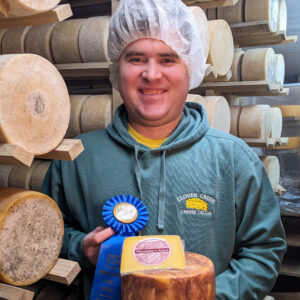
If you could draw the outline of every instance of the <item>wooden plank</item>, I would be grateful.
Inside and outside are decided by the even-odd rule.
[[[65,79],[75,79],[86,78],[84,79],[91,78],[109,78],[109,62],[92,62],[90,63],[77,63],[61,64],[57,64],[55,65],[58,70]]]
[[[272,138],[264,139],[259,139],[245,138],[243,139],[248,145],[252,147],[269,148],[286,147],[288,144],[289,140],[290,139],[286,137],[283,137],[279,138],[275,138],[277,139]]]
[[[284,88],[278,91],[271,91],[273,90],[261,92],[256,91],[252,92],[235,92],[236,96],[242,96],[240,97],[246,96],[244,97],[257,96],[288,96],[289,94],[289,88]]]
[[[300,105],[279,105],[278,107],[280,108],[283,117],[300,117]]]
[[[274,190],[275,195],[277,196],[281,196],[285,194],[286,193],[286,189],[285,189],[280,185],[278,184],[276,188]]]
[[[271,33],[270,25],[268,20],[264,20],[266,21],[256,21],[252,22],[236,23],[230,24],[231,29],[234,37],[243,36],[247,36],[251,34],[266,34]]]
[[[283,275],[295,277],[300,277],[300,261],[289,259],[285,259],[281,265],[280,270],[280,274]]]
[[[296,137],[289,137],[289,139],[288,144],[280,146],[275,146],[274,149],[278,150],[282,150],[295,149],[300,147],[300,136]]]
[[[190,6],[198,6],[203,9],[220,7],[227,6],[231,6],[235,5],[238,1],[238,0],[200,0],[186,0],[182,1],[187,5]]]
[[[79,273],[80,273],[81,269],[78,263],[78,262],[68,260],[59,258],[56,264],[51,270],[44,278],[45,279],[49,280],[68,285],[70,285]]]
[[[0,18],[0,28],[25,27],[23,26],[45,24],[59,22],[68,18],[72,16],[73,15],[70,4],[64,4],[62,5],[58,5],[57,7],[50,11],[44,13],[32,15],[24,17],[2,18]]]
[[[2,283],[0,283],[0,299],[9,300],[32,300],[34,296],[34,292],[29,291],[22,288],[17,287],[9,285]]]
[[[300,300],[300,292],[298,293],[271,293],[271,296],[275,298],[275,300]]]
[[[21,147],[17,146],[18,145],[4,144],[0,144],[0,162],[1,164],[14,165],[20,165],[31,166],[32,162],[34,158],[34,155],[28,152]]]
[[[299,232],[300,224],[300,218],[284,217],[282,217],[282,220],[286,235],[286,239],[287,243],[288,246],[299,247],[300,247],[300,230]]]
[[[36,158],[44,159],[48,159],[63,160],[72,161],[80,154],[84,151],[84,147],[80,139],[64,139],[58,147],[54,150],[46,154],[40,156],[36,156]]]

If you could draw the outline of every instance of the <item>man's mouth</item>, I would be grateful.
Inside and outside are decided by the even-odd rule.
[[[161,89],[139,89],[139,92],[146,95],[157,95],[162,94],[167,90]]]

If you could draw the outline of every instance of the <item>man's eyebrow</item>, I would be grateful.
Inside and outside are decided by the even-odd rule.
[[[179,56],[175,53],[171,52],[167,52],[165,53],[159,53],[158,56],[163,57],[170,57],[179,59]]]
[[[145,54],[146,53],[135,51],[131,51],[126,54],[126,58],[133,56],[144,56]]]

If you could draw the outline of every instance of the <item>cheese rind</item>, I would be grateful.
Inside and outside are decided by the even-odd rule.
[[[261,160],[264,165],[266,171],[271,184],[272,188],[275,189],[279,183],[280,175],[280,166],[278,158],[275,156],[263,156],[259,158],[261,159]]]
[[[278,0],[280,1],[279,6],[279,19],[278,26],[277,30],[280,31],[286,32],[287,28],[287,9],[286,0]]]
[[[226,21],[230,24],[235,23],[240,23],[244,22],[244,14],[243,10],[244,6],[244,0],[239,0],[235,5],[226,7],[218,7],[217,10],[217,15],[218,19],[222,19]]]
[[[282,113],[279,107],[272,107],[272,116],[271,127],[270,138],[279,138],[281,137],[283,122]]]
[[[231,68],[232,76],[230,80],[231,81],[240,81],[242,80],[241,69],[242,65],[243,57],[245,53],[246,52],[240,49],[234,52],[234,55],[232,64]]]
[[[242,108],[242,106],[238,105],[233,105],[231,106],[230,107],[230,113],[231,117],[230,128],[230,134],[234,135],[238,137],[239,135],[239,121]]]
[[[285,63],[284,56],[281,54],[276,54],[276,69],[275,82],[281,86],[283,86],[284,82],[285,74]]]

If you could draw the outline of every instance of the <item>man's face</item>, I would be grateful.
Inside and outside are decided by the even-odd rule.
[[[158,126],[167,124],[181,117],[186,98],[189,88],[189,79],[187,66],[174,50],[163,42],[159,40],[146,38],[140,39],[130,44],[123,52],[119,60],[118,79],[119,90],[123,99],[128,112],[129,121],[131,124],[136,123],[146,126]]]

